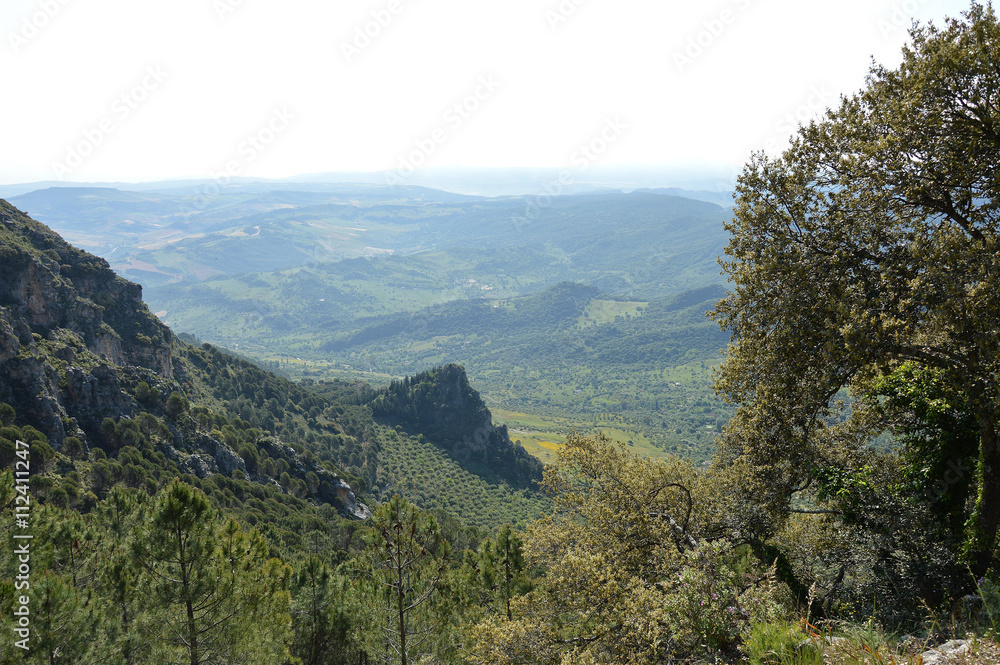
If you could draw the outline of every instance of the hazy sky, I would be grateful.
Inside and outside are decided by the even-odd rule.
[[[127,180],[235,175],[273,177],[329,171],[395,169],[401,173],[418,166],[529,166],[741,164],[755,147],[777,149],[796,124],[861,87],[871,60],[896,65],[911,19],[939,21],[967,9],[970,3],[944,0],[710,0],[698,3],[669,0],[154,0],[4,0],[0,9],[0,68],[6,89],[0,129],[0,184],[55,179],[74,181]]]

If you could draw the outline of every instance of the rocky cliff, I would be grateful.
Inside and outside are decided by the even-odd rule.
[[[105,417],[132,416],[133,401],[122,389],[122,378],[140,380],[148,375],[170,379],[172,334],[148,310],[141,299],[141,287],[116,276],[102,259],[73,248],[54,232],[0,199],[0,401],[10,403],[58,448],[68,434],[87,440],[85,431]]]
[[[263,383],[270,395],[290,392],[292,384],[217,351],[201,351],[176,338],[144,305],[140,286],[118,277],[102,259],[72,247],[50,229],[0,199],[0,402],[13,406],[18,426],[34,428],[58,452],[69,437],[75,438],[73,455],[87,457],[93,448],[101,448],[94,460],[118,456],[122,449],[158,457],[160,467],[173,464],[176,471],[203,478],[217,474],[270,485],[284,492],[336,506],[347,514],[361,519],[371,514],[333,465],[301,447],[290,446],[256,428],[232,414],[254,411],[244,394],[257,392]],[[221,391],[224,376],[240,408],[212,395]],[[285,399],[285,404],[298,415],[303,409]],[[14,445],[0,437],[0,448]],[[246,383],[227,377],[252,377]],[[257,459],[267,459],[267,465],[257,465]],[[251,469],[245,459],[256,461]],[[272,434],[278,423],[270,422]]]
[[[497,426],[492,423],[492,415],[479,394],[470,384],[463,366],[448,364],[403,380],[394,382],[371,402],[372,413],[392,426],[398,426],[411,434],[424,436],[427,441],[443,448],[468,469],[485,476],[504,480],[516,486],[532,486],[542,478],[542,464],[510,439],[505,425]]]

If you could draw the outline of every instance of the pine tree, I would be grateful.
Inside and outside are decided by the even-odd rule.
[[[431,651],[433,639],[442,634],[442,619],[435,611],[435,602],[449,553],[448,543],[442,539],[440,527],[433,515],[422,512],[397,495],[376,510],[368,537],[366,583],[362,592],[375,630],[365,635],[369,653],[378,657],[383,663],[405,665],[416,662]]]
[[[295,571],[292,582],[293,595],[292,612],[295,634],[291,649],[293,655],[301,659],[304,665],[330,665],[353,662],[357,652],[351,633],[351,622],[352,608],[348,602],[343,579],[338,578],[319,557],[311,555]]]
[[[76,588],[71,579],[46,571],[40,575],[38,580],[32,582],[31,595],[34,612],[32,623],[33,638],[30,643],[30,661],[43,665],[55,665],[59,663],[74,664],[88,661],[87,654],[92,644],[95,630],[100,624],[100,614],[97,609],[97,601],[92,592]]]
[[[465,564],[467,571],[466,587],[473,595],[472,602],[493,614],[505,616],[508,620],[512,619],[511,600],[522,583],[525,564],[523,554],[523,544],[520,537],[508,523],[498,531],[496,537],[483,540],[476,552],[467,551]]]
[[[158,640],[164,662],[195,665],[236,662],[260,664],[280,662],[288,655],[286,643],[290,630],[290,618],[288,613],[287,566],[267,557],[267,544],[258,533],[245,533],[232,519],[219,527],[208,498],[199,490],[176,480],[158,494],[141,534],[133,543],[133,552],[146,574],[152,603],[148,610],[158,618]]]

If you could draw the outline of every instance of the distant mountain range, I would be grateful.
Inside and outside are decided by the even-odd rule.
[[[561,281],[583,281],[613,293],[638,292],[644,297],[669,295],[718,277],[715,261],[727,236],[721,223],[729,214],[717,205],[675,196],[662,189],[630,193],[608,192],[556,197],[468,197],[417,187],[388,188],[372,185],[351,185],[316,191],[258,190],[254,187],[234,186],[203,203],[199,194],[140,192],[101,188],[48,188],[11,199],[78,245],[106,257],[118,272],[149,287],[181,282],[191,283],[223,275],[272,272],[360,257],[406,257],[403,261],[425,261],[428,253],[443,252],[455,255],[443,262],[457,267],[470,261],[489,264],[465,271],[471,279],[495,278],[516,280],[520,285],[503,294],[516,295]],[[442,288],[452,289],[454,275],[446,275]]]
[[[403,184],[463,194],[492,197],[542,194],[563,176],[562,180],[570,182],[563,193],[579,193],[598,190],[630,191],[647,188],[671,188],[677,194],[730,206],[735,173],[727,167],[675,168],[641,167],[603,167],[595,165],[581,171],[550,168],[479,168],[431,167],[420,169],[405,179]],[[310,174],[278,179],[235,177],[224,184],[258,188],[262,191],[288,189],[322,191],[322,188],[340,187],[346,184],[388,185],[394,182],[396,174],[388,171],[378,172],[349,171]],[[209,190],[218,183],[206,178],[183,178],[141,183],[113,182],[76,183],[61,181],[44,181],[28,183],[0,185],[0,197],[8,198],[50,187],[98,187],[132,191],[190,193]]]
[[[608,412],[657,443],[702,459],[710,453],[702,431],[726,419],[726,410],[710,405],[709,370],[728,340],[703,314],[724,293],[718,260],[729,237],[724,227],[730,209],[678,189],[641,188],[628,192],[600,189],[574,194],[483,197],[447,192],[409,184],[302,182],[237,182],[215,190],[200,182],[156,190],[54,187],[14,196],[13,201],[79,245],[106,258],[117,273],[142,284],[149,308],[175,329],[264,361],[268,366],[298,377],[363,376],[378,383],[450,362],[462,363],[474,376],[489,404],[587,423]]]
[[[0,468],[13,464],[16,440],[32,441],[33,475],[49,474],[48,490],[73,508],[89,494],[96,500],[118,483],[152,492],[173,477],[233,486],[239,495],[272,497],[300,520],[323,522],[316,508],[325,505],[351,517],[366,518],[365,496],[378,500],[384,492],[401,492],[428,510],[462,504],[465,523],[487,527],[537,516],[545,500],[534,490],[542,468],[497,425],[461,367],[451,365],[417,376],[402,389],[376,388],[357,382],[326,381],[302,387],[208,344],[195,345],[178,337],[152,315],[142,301],[140,287],[114,274],[104,260],[73,247],[46,227],[0,199]],[[440,395],[447,406],[427,397]]]

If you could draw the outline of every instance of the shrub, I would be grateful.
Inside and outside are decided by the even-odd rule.
[[[15,409],[7,403],[0,403],[0,424],[5,425],[12,425],[15,419],[16,415]]]
[[[66,437],[63,442],[62,451],[73,460],[79,459],[82,457],[84,450],[83,444],[81,440],[75,437]]]
[[[174,391],[169,396],[166,403],[166,412],[171,417],[176,417],[187,411],[189,407],[188,403],[179,392]]]
[[[744,649],[748,656],[751,665],[823,665],[822,645],[815,640],[822,638],[808,639],[796,625],[787,622],[758,623],[752,627],[744,645]]]

